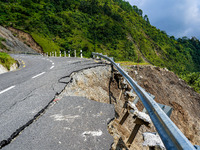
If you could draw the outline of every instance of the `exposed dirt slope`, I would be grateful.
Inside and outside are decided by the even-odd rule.
[[[0,38],[4,40],[0,41],[3,46],[2,50],[0,47],[0,52],[3,52],[1,51],[8,53],[38,53],[35,50],[30,47],[28,46],[30,46],[27,42],[23,41],[21,41],[16,37],[7,29],[1,26],[0,27]],[[26,39],[27,41],[29,40],[27,39]]]
[[[175,74],[165,69],[161,69],[157,67],[149,66],[139,66],[139,68],[136,66],[132,66],[127,70],[132,77],[134,79],[148,92],[154,95],[157,102],[171,106],[174,110],[171,116],[172,120],[193,144],[199,145],[200,141],[200,112],[198,111],[200,106],[200,94],[197,93],[191,88],[182,80],[178,78]],[[115,105],[116,118],[108,124],[108,130],[114,138],[114,142],[111,149],[136,150],[146,150],[150,148],[143,146],[143,138],[142,133],[149,131],[154,132],[155,130],[152,124],[150,128],[142,126],[139,131],[134,141],[130,147],[126,144],[132,130],[135,125],[133,117],[130,115],[126,121],[123,125],[123,127],[119,125],[119,122],[126,111],[124,108],[124,104],[126,97],[124,93],[130,90],[129,87],[124,90],[120,99],[120,93],[121,91],[117,77],[112,75],[111,71],[110,66],[105,67],[99,67],[86,70],[80,72],[72,75],[72,82],[67,85],[67,86],[61,95],[81,96],[89,98],[89,99],[101,102],[110,103]],[[140,110],[144,109],[143,108],[142,104],[138,103],[137,105]]]
[[[40,45],[38,44],[37,43],[32,37],[31,35],[27,33],[20,30],[16,29],[12,27],[8,27],[8,31],[9,30],[22,42],[29,46],[33,49],[40,53],[42,53],[43,50],[42,49]]]
[[[200,94],[197,93],[189,86],[182,80],[177,77],[174,73],[169,71],[165,69],[162,69],[158,67],[148,66],[140,66],[138,69],[137,66],[132,66],[130,70],[128,71],[132,78],[136,80],[140,86],[141,86],[148,92],[154,95],[155,97],[156,102],[157,102],[170,106],[174,109],[171,116],[172,121],[177,125],[188,139],[194,144],[200,145],[200,110],[199,112],[200,106]]]

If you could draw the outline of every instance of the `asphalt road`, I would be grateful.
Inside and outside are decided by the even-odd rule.
[[[48,107],[53,104],[55,96],[61,92],[70,80],[71,73],[84,69],[100,65],[91,60],[76,58],[56,58],[52,57],[50,58],[39,56],[17,55],[13,55],[14,58],[19,60],[20,64],[21,64],[19,69],[15,71],[6,73],[0,75],[0,149],[30,149],[24,146],[32,141],[31,149],[36,149],[40,148],[37,142],[33,142],[35,139],[40,138],[42,143],[46,143],[51,142],[47,134],[57,137],[59,133],[55,132],[51,132],[52,127],[55,126],[55,122],[48,118],[48,112],[50,116],[60,113],[55,113],[62,109],[64,111],[68,106],[72,105],[71,103],[59,104],[53,109]],[[82,149],[103,149],[101,148],[92,146],[92,142],[94,146],[96,141],[103,141],[96,145],[102,146],[103,142],[107,141],[107,147],[111,145],[112,138],[106,132],[105,121],[114,117],[114,112],[110,111],[113,106],[104,106],[102,103],[102,108],[98,102],[97,107],[102,109],[106,108],[108,109],[104,110],[106,118],[98,118],[100,126],[97,131],[103,131],[103,136],[99,136],[104,140],[91,141],[84,146],[84,142],[79,142],[79,144],[74,141],[66,142],[68,141],[62,142],[66,144],[57,144],[63,146],[60,148],[56,146],[52,147],[51,144],[46,144],[46,147],[42,147],[42,149],[67,149],[69,148],[63,148],[70,143],[75,145],[69,149],[77,149],[78,147],[86,147]],[[81,131],[85,131],[86,134],[84,140],[89,131],[93,131],[94,121],[89,119],[98,119],[93,116],[88,117],[88,121],[83,118],[83,115],[77,124],[77,126],[72,125],[76,130],[76,128]],[[85,125],[79,126],[78,125],[87,124],[87,122],[91,124],[91,129],[84,129]],[[76,110],[72,109],[64,114],[66,115]],[[74,137],[82,137],[78,135],[68,139],[77,139]],[[85,105],[85,111],[91,108]],[[74,98],[80,101],[85,98]],[[62,125],[56,129],[61,131]],[[71,106],[71,108],[79,106]],[[63,139],[66,135],[62,135]],[[83,124],[82,120],[86,121]],[[79,105],[83,105],[83,103]]]

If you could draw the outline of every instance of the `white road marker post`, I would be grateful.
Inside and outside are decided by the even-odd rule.
[[[55,52],[55,57],[57,57],[56,50]]]
[[[61,56],[61,50],[60,52],[60,58]]]
[[[64,51],[64,57],[66,57],[66,51]]]
[[[82,51],[81,49],[80,52],[80,57],[83,58]]]
[[[74,57],[76,57],[76,50],[74,50]]]
[[[70,57],[70,49],[68,52],[68,57]]]

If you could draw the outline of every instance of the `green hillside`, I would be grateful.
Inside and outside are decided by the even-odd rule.
[[[30,33],[33,37],[43,48],[44,52],[64,50],[83,50],[83,55],[89,57],[93,51],[102,53],[113,57],[119,61],[125,61],[144,62],[143,58],[145,57],[151,64],[162,67],[166,67],[178,74],[186,74],[190,72],[196,72],[200,70],[200,41],[194,37],[190,39],[186,37],[176,39],[172,36],[170,37],[164,32],[151,25],[147,15],[143,15],[141,10],[136,7],[138,6],[131,6],[129,3],[122,0],[24,0],[1,0],[0,5],[0,25],[5,26],[10,26]]]

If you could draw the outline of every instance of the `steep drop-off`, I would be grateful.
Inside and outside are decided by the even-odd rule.
[[[167,105],[172,107],[173,111],[171,117],[172,120],[189,140],[194,144],[198,145],[200,142],[200,124],[198,120],[200,119],[200,114],[199,110],[200,104],[200,94],[197,93],[182,80],[176,76],[173,72],[171,72],[166,69],[162,69],[158,67],[150,66],[130,66],[129,65],[130,69],[126,69],[131,77],[141,86],[148,92],[156,96],[155,101],[159,103]],[[139,150],[143,149],[146,150],[149,148],[142,145],[144,141],[143,138],[142,133],[147,132],[155,132],[156,130],[152,125],[150,129],[144,126],[141,127],[133,143],[130,148],[125,144],[128,139],[131,132],[135,124],[132,117],[128,117],[128,120],[123,124],[124,128],[119,127],[119,122],[125,112],[124,106],[125,98],[125,91],[123,91],[121,99],[119,100],[120,91],[121,91],[118,87],[118,81],[116,77],[112,78],[111,67],[109,66],[107,67],[100,67],[94,68],[87,70],[82,71],[72,75],[72,81],[68,84],[63,92],[60,96],[66,95],[87,97],[92,100],[105,103],[111,103],[115,105],[116,117],[108,126],[109,132],[113,135],[114,139],[114,143],[112,147],[112,150],[122,148],[120,149],[126,148],[132,150]],[[144,109],[140,101],[137,105],[139,110]]]

